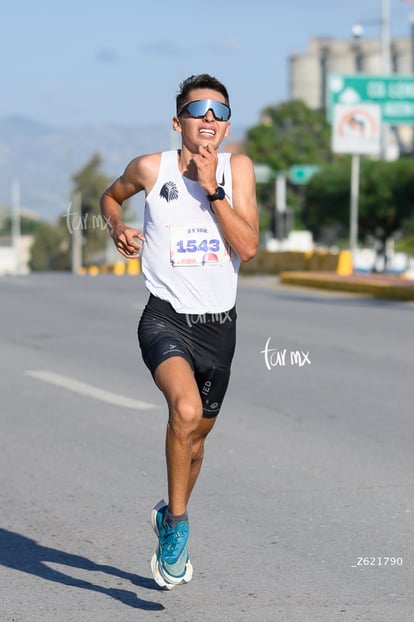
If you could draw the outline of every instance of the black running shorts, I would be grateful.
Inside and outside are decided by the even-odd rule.
[[[138,337],[143,359],[153,376],[158,365],[163,361],[174,356],[180,356],[187,360],[194,372],[203,406],[203,417],[210,418],[218,415],[229,383],[231,364],[235,349],[237,312],[234,306],[230,311],[213,314],[178,314],[168,302],[151,295],[138,324]]]

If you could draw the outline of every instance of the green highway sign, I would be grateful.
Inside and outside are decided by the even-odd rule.
[[[338,104],[348,104],[352,105],[368,103],[380,104],[383,122],[393,125],[407,125],[414,124],[414,76],[408,76],[396,75],[390,76],[355,74],[349,75],[332,73],[327,76],[327,109],[328,119],[331,123],[333,116],[333,105]]]
[[[313,175],[320,171],[320,166],[316,165],[310,165],[298,164],[296,165],[292,165],[289,170],[289,179],[291,183],[299,185],[303,185],[309,182]]]

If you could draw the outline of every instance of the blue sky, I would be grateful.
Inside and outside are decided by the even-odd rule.
[[[310,38],[315,36],[350,37],[352,24],[360,20],[366,21],[365,34],[367,38],[379,37],[382,0],[211,0],[204,2],[193,0],[73,0],[66,2],[55,0],[10,0],[3,5],[0,27],[0,73],[1,77],[0,116],[20,115],[57,126],[95,124],[103,122],[140,125],[165,123],[173,114],[178,83],[192,73],[209,72],[222,80],[230,90],[234,125],[246,127],[256,124],[264,107],[276,104],[288,98],[287,62],[289,54],[306,50]],[[409,15],[414,12],[414,6],[399,0],[391,0],[391,31],[393,36],[408,36],[410,32]]]

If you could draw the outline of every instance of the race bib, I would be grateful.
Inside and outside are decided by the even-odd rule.
[[[170,256],[171,264],[176,267],[185,266],[224,265],[223,264],[230,261],[230,248],[218,231],[217,227],[205,223],[198,225],[170,225]]]

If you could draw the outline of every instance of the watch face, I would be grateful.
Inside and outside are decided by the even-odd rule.
[[[220,185],[216,190],[214,194],[208,195],[207,194],[207,198],[211,203],[211,201],[220,200],[225,198],[225,194],[224,187],[223,189]]]

